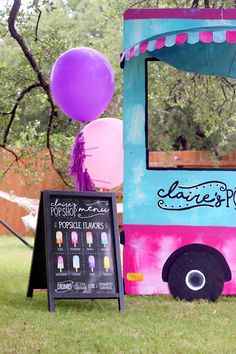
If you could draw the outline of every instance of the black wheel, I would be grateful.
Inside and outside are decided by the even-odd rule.
[[[193,252],[186,252],[177,258],[170,268],[168,278],[168,282],[170,293],[177,299],[191,301],[197,299],[206,299],[212,301],[214,301],[221,295],[224,283],[224,274],[221,265],[214,256],[205,252],[191,251]]]

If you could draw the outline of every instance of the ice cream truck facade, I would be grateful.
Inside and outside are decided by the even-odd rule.
[[[177,298],[189,300],[201,298],[215,300],[222,294],[236,294],[236,173],[235,169],[154,167],[150,165],[150,157],[148,147],[148,66],[153,59],[164,62],[180,70],[201,74],[236,78],[236,10],[230,9],[130,9],[124,13],[124,51],[122,55],[124,101],[123,105],[125,174],[124,179],[124,210],[123,214],[124,234],[124,276],[125,290],[127,294],[171,294]]]

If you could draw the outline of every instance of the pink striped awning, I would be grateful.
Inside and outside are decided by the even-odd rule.
[[[171,47],[175,45],[179,46],[186,43],[191,44],[195,44],[199,42],[206,43],[208,44],[213,42],[216,43],[221,43],[226,42],[231,44],[236,43],[236,31],[225,31],[206,31],[194,32],[196,31],[191,32],[181,33],[176,34],[158,38],[142,42],[124,51],[121,56],[120,61],[126,60],[127,61],[133,57],[139,55],[148,51],[150,52],[161,49],[164,47]]]

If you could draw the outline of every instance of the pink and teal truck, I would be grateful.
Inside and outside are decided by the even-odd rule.
[[[123,106],[125,170],[124,181],[124,212],[123,216],[124,232],[124,276],[125,290],[127,294],[171,294],[176,298],[189,300],[202,298],[215,301],[221,294],[236,295],[236,173],[235,169],[154,167],[150,163],[148,139],[148,69],[153,60],[166,63],[181,71],[192,72],[202,75],[219,76],[236,79],[236,9],[130,9],[124,13],[124,50],[122,55],[124,102]]]

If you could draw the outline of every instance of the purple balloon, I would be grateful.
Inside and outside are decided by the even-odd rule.
[[[111,66],[107,59],[99,52],[91,48],[81,47],[71,49],[63,53],[56,61],[53,66],[51,74],[51,89],[53,97],[62,111],[71,118],[81,122],[90,121],[95,119],[104,112],[113,96],[114,90],[114,74]]]

